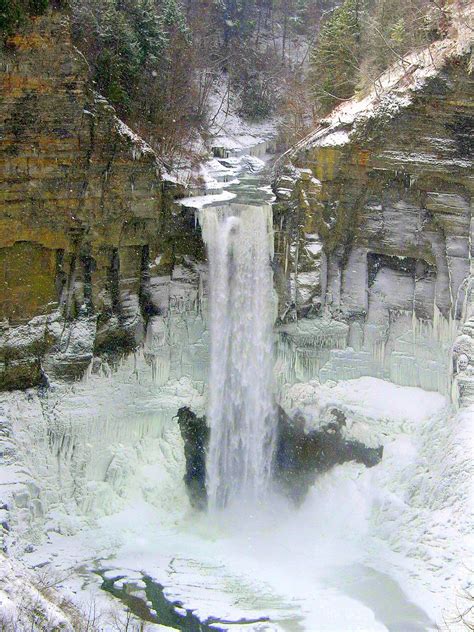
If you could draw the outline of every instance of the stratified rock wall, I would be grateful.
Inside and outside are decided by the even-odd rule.
[[[185,216],[173,202],[178,188],[167,180],[153,150],[116,117],[113,108],[91,88],[86,60],[71,44],[67,19],[58,12],[31,21],[23,31],[7,40],[0,57],[0,337],[1,388],[24,387],[42,381],[44,373],[77,376],[90,361],[93,353],[129,350],[144,339],[148,319],[152,316],[166,317],[171,302],[190,302],[196,302],[196,274],[191,263],[188,272],[180,270],[174,290],[171,286],[174,266],[201,257],[202,245],[194,230],[193,219]],[[191,293],[182,291],[183,282]]]
[[[297,379],[331,379],[375,375],[400,383],[448,392],[458,358],[451,360],[451,347],[460,324],[470,316],[472,274],[472,224],[474,109],[474,75],[472,71],[472,9],[459,16],[449,37],[413,55],[383,75],[372,93],[339,106],[318,129],[287,155],[287,164],[276,181],[276,248],[279,267],[280,313],[283,323],[283,356],[294,355],[292,367]],[[304,318],[300,326],[288,321]],[[473,364],[472,345],[469,360]]]

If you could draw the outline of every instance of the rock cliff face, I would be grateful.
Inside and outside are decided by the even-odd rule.
[[[295,353],[294,370],[302,380],[318,373],[321,379],[357,377],[364,374],[387,378],[399,383],[448,392],[452,375],[451,347],[461,324],[472,316],[472,196],[473,192],[474,76],[472,72],[472,10],[467,10],[459,18],[450,36],[411,56],[382,76],[370,94],[359,100],[355,98],[337,108],[318,129],[287,154],[276,183],[276,240],[284,354]],[[474,363],[474,342],[464,340],[470,364]],[[288,321],[301,318],[299,325]]]
[[[57,13],[32,20],[22,32],[8,39],[0,57],[0,227],[0,388],[20,388],[40,383],[47,375],[76,376],[87,366],[94,352],[100,353],[133,349],[144,337],[148,318],[158,315],[166,317],[171,301],[180,309],[187,301],[196,302],[195,275],[191,261],[201,258],[202,245],[194,230],[193,218],[186,216],[172,200],[180,191],[166,176],[153,151],[115,116],[113,108],[93,90],[86,61],[71,44],[67,19]]]

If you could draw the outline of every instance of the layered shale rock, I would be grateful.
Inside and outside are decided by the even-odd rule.
[[[67,19],[57,12],[31,21],[21,32],[7,39],[1,52],[0,63],[0,281],[0,388],[24,387],[41,382],[48,375],[74,376],[81,373],[95,352],[112,354],[132,349],[144,339],[148,319],[156,315],[166,317],[170,303],[196,301],[195,271],[189,261],[201,258],[202,246],[194,231],[193,218],[186,216],[173,201],[180,189],[167,178],[152,149],[117,118],[112,107],[92,89],[86,60],[71,44]],[[173,274],[177,275],[176,291],[170,290]]]
[[[293,377],[303,380],[318,376],[323,380],[375,375],[400,383],[449,392],[452,376],[457,370],[457,359],[451,362],[451,347],[461,325],[472,315],[472,196],[473,192],[474,76],[472,72],[472,6],[456,15],[450,36],[405,59],[382,76],[369,94],[356,97],[335,109],[318,129],[289,152],[280,163],[275,188],[277,198],[275,218],[280,318],[283,324],[282,354],[293,359]],[[468,346],[468,365],[473,366],[472,345]]]

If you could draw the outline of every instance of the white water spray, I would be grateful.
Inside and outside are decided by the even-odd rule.
[[[273,405],[273,287],[270,261],[273,253],[272,212],[269,204],[254,205],[232,204],[222,207],[208,207],[202,212],[201,223],[209,257],[211,358],[208,419],[211,431],[207,465],[207,489],[210,509],[222,508],[237,500],[251,503],[262,500],[268,490],[271,474],[276,432],[276,418]]]

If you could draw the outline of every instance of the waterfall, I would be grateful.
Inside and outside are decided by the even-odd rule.
[[[208,418],[211,432],[207,461],[207,489],[210,509],[219,509],[239,500],[250,503],[260,501],[267,491],[270,483],[276,431],[276,418],[273,402],[273,335],[274,305],[271,260],[273,252],[272,213],[270,204],[251,205],[232,204],[221,207],[207,207],[202,211],[200,221],[208,251],[210,283],[209,295],[210,316],[211,353]]]

